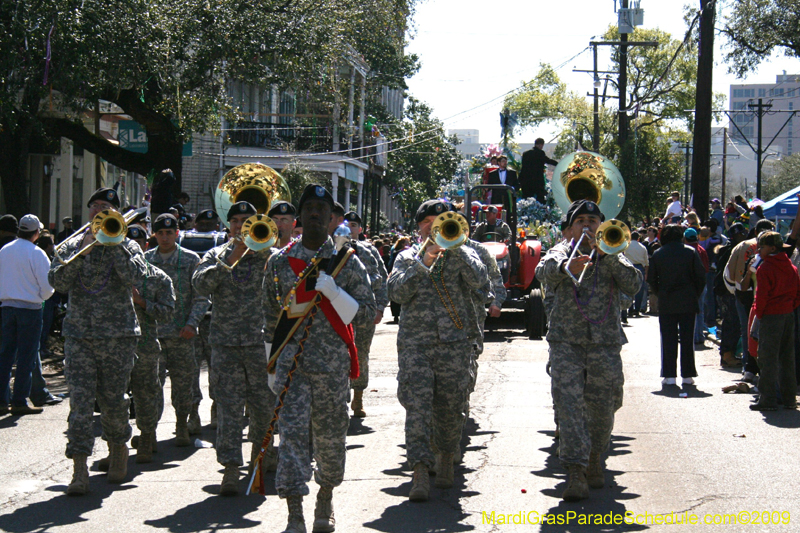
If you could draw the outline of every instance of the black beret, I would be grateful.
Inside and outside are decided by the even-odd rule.
[[[141,226],[133,224],[133,225],[128,226],[127,232],[127,237],[131,239],[147,239],[148,237],[146,230]]]
[[[167,213],[163,213],[157,217],[152,226],[153,232],[156,232],[162,229],[178,230],[179,228],[178,220],[171,214]]]
[[[362,220],[360,216],[356,212],[352,211],[348,211],[344,216],[345,221],[350,222],[356,222],[360,225],[362,224]]]
[[[232,205],[228,212],[227,217],[227,221],[230,221],[234,216],[239,215],[245,215],[252,216],[257,214],[257,210],[253,205],[248,202],[244,201],[240,201]]]
[[[280,215],[285,215],[296,216],[296,210],[294,206],[290,203],[285,201],[279,201],[274,204],[267,213],[269,217]]]
[[[572,203],[568,211],[566,216],[569,226],[571,226],[576,218],[581,215],[586,214],[599,217],[602,222],[606,219],[595,202],[589,200],[581,199]]]
[[[333,207],[332,209],[332,213],[338,216],[342,216],[342,218],[345,214],[345,210],[342,204],[337,201],[334,201]]]
[[[420,222],[428,216],[437,216],[447,211],[453,211],[455,210],[451,203],[444,200],[435,199],[433,200],[427,200],[421,204],[416,213],[415,219],[418,224]]]
[[[120,201],[118,193],[114,189],[108,188],[100,188],[94,192],[87,203],[87,208],[96,200],[100,200],[108,203],[114,206],[118,209],[120,208]]]
[[[212,220],[218,218],[218,215],[214,210],[210,209],[206,209],[197,214],[196,221],[205,220]]]
[[[309,200],[318,200],[327,203],[333,211],[334,201],[331,193],[322,186],[318,184],[308,184],[305,188],[298,202],[298,212],[302,211],[302,207],[305,202]]]
[[[15,216],[11,214],[6,214],[0,218],[0,230],[9,232],[14,233],[18,233],[18,222]]]

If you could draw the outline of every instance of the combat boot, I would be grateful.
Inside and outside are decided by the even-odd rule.
[[[220,495],[225,496],[234,496],[238,494],[239,470],[238,465],[231,463],[224,465],[225,468],[222,481],[220,487]]]
[[[303,509],[302,504],[303,496],[288,496],[286,499],[289,513],[287,526],[283,533],[306,533],[306,528],[303,513]]]
[[[105,457],[101,459],[97,462],[97,467],[99,471],[104,472],[108,472],[110,463],[111,461],[111,452],[109,448],[109,454]]]
[[[569,502],[573,502],[585,499],[589,497],[589,493],[586,475],[586,467],[578,464],[567,464],[568,471],[567,482],[567,486],[562,495],[562,500]]]
[[[212,404],[210,414],[210,418],[209,429],[216,430],[218,425],[217,416],[217,405],[215,401]]]
[[[144,432],[140,435],[139,444],[137,449],[136,462],[138,464],[152,462],[153,448],[152,440],[153,442],[155,439],[155,432]]]
[[[312,533],[329,533],[335,531],[335,521],[332,500],[332,487],[320,487],[317,497],[314,515],[314,520]]]
[[[179,415],[177,419],[176,426],[176,438],[175,442],[176,446],[181,447],[185,447],[191,445],[191,440],[189,434],[187,419],[187,415]]]
[[[453,454],[446,453],[442,453],[438,462],[438,467],[436,475],[435,484],[437,488],[447,489],[453,486],[454,471],[453,460]]]
[[[366,416],[366,414],[363,408],[363,390],[354,389],[353,394],[353,399],[351,405],[353,412],[354,417],[362,418]]]
[[[409,501],[420,502],[427,501],[429,497],[430,487],[430,482],[427,465],[418,462],[414,467],[412,482],[412,486],[409,495]]]
[[[117,444],[113,443],[109,443],[110,449],[110,461],[108,471],[108,482],[111,483],[118,484],[123,482],[127,474],[127,465],[129,454],[128,447],[126,443]]]
[[[78,496],[85,495],[89,489],[89,477],[87,463],[87,454],[73,454],[73,476],[71,482],[67,488],[66,494],[70,496]]]
[[[192,405],[192,409],[189,415],[188,422],[188,429],[189,435],[199,435],[201,432],[201,420],[199,414],[199,404],[196,403]]]
[[[599,489],[604,487],[604,473],[601,455],[599,452],[591,451],[589,459],[589,463],[586,476],[588,485],[590,488]]]

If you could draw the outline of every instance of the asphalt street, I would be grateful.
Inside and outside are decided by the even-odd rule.
[[[698,521],[687,531],[800,531],[800,477],[800,412],[783,410],[762,414],[748,410],[751,394],[722,394],[721,388],[734,382],[737,373],[720,369],[718,352],[711,342],[697,354],[699,375],[695,387],[661,387],[659,375],[659,337],[657,317],[633,318],[625,330],[630,341],[623,349],[626,381],[624,406],[617,414],[604,489],[592,490],[590,500],[566,505],[558,497],[564,487],[565,472],[554,455],[556,448],[549,378],[546,373],[547,342],[530,340],[521,332],[520,314],[511,313],[490,322],[464,440],[464,461],[456,468],[455,487],[449,490],[431,489],[431,501],[416,504],[407,501],[411,472],[404,466],[404,411],[396,399],[396,324],[379,324],[372,350],[370,384],[364,399],[367,418],[351,420],[345,482],[333,492],[338,532],[376,531],[393,533],[485,531],[671,531],[681,525],[659,525],[659,521]],[[71,462],[64,455],[68,408],[66,402],[37,415],[0,417],[0,532],[213,532],[230,530],[281,532],[288,516],[285,504],[275,495],[273,477],[267,478],[268,496],[221,497],[217,495],[222,469],[215,459],[212,431],[204,427],[198,447],[178,448],[174,445],[174,414],[169,406],[159,426],[159,450],[152,464],[136,465],[132,450],[127,483],[110,486],[94,464],[108,452],[104,442],[98,439],[90,464],[91,493],[83,498],[67,497],[64,491],[71,478]],[[310,532],[316,486],[311,482],[311,496],[305,499],[305,513]],[[204,424],[208,424],[210,402],[205,399],[200,409]],[[535,524],[545,513],[558,524]],[[583,525],[585,520],[612,522],[600,525]],[[627,512],[633,524],[619,523]],[[48,378],[58,388],[59,376]]]

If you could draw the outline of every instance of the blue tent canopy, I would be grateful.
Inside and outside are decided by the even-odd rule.
[[[800,193],[800,186],[777,197],[762,205],[764,216],[769,219],[793,219],[797,215],[798,209],[798,203],[797,194]]]

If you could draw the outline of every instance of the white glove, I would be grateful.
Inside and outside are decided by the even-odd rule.
[[[273,392],[277,394],[275,390],[277,388],[276,381],[276,373],[268,373],[268,386]],[[268,364],[269,359],[271,351],[272,343],[265,342],[265,349],[267,364]]]
[[[341,291],[341,289],[337,286],[333,277],[324,272],[319,274],[316,284],[316,290],[323,294],[325,296],[332,302],[337,299]]]

